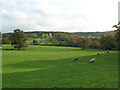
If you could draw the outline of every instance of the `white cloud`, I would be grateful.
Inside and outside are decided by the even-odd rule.
[[[36,21],[31,19],[31,18],[24,13],[22,12],[17,12],[19,11],[15,12],[9,12],[5,10],[3,10],[2,13],[3,25],[4,23],[3,28],[3,32],[7,30],[9,30],[10,31],[16,29],[14,28],[28,29],[34,29],[35,27]]]
[[[51,31],[51,30],[55,31],[59,30],[64,31],[68,31],[72,32],[77,31],[107,31],[112,30],[112,25],[116,24],[117,22],[117,13],[118,15],[117,8],[118,8],[117,4],[117,0],[116,1],[112,0],[69,0],[31,0],[27,1],[23,0],[19,1],[20,0],[13,0],[9,1],[5,0],[3,4],[3,8],[1,11],[3,22],[3,32],[10,31],[11,31],[15,28],[20,28],[23,30],[42,30]]]
[[[28,3],[23,3],[24,6],[28,8],[30,7]]]
[[[43,1],[38,3],[37,3],[33,9],[33,13],[34,12],[36,13],[36,17],[40,18],[38,19],[40,20],[44,21],[42,22],[47,24],[44,24],[48,26],[43,27],[42,26],[43,30],[47,28],[47,30],[63,30],[67,29],[68,31],[67,26],[70,30],[70,27],[73,27],[71,28],[72,30],[74,26],[74,28],[79,28],[77,27],[81,25],[78,25],[83,22],[84,20],[85,22],[86,17],[79,12],[74,12],[70,10],[66,11],[67,10],[63,10],[65,9],[61,7],[56,7],[52,5],[49,5],[47,1],[47,3]]]
[[[7,14],[7,10],[2,10],[1,13],[2,15]]]
[[[2,13],[3,20],[5,20],[9,22],[17,22],[15,23],[20,22],[25,22],[23,21],[28,20],[28,17],[25,13],[16,11],[14,12],[9,12],[6,10],[4,10],[0,13]]]
[[[2,7],[8,7],[8,8],[12,7],[16,8],[17,6],[16,2],[1,2]]]

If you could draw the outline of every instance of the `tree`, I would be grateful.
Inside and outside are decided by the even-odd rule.
[[[2,38],[2,44],[10,44],[10,41],[8,37],[6,38]]]
[[[48,37],[49,36],[46,32],[46,37]]]
[[[58,44],[58,40],[56,38],[52,38],[51,41],[52,45],[57,45]]]
[[[49,38],[52,38],[52,34],[50,32],[49,34]]]
[[[42,37],[43,38],[49,37],[48,36],[47,32],[45,35],[43,32]]]
[[[2,38],[6,38],[10,36],[6,33],[3,33],[2,36]]]
[[[76,46],[76,45],[78,42],[78,38],[77,38],[73,36],[69,36],[67,40],[68,44],[68,45],[72,46]]]
[[[68,37],[68,34],[67,33],[63,33],[61,38],[63,42],[64,41],[67,41]]]
[[[62,43],[65,47],[66,46],[68,45],[67,42],[67,41],[63,41]]]
[[[37,38],[39,36],[35,33],[34,33],[29,36],[32,38]]]
[[[61,41],[63,36],[62,35],[64,34],[60,33],[55,33],[54,35],[54,39],[55,38],[59,41]]]
[[[107,49],[111,50],[115,48],[116,46],[115,36],[112,34],[108,34],[104,36],[103,35],[100,42],[101,44],[101,48],[104,49],[109,50]]]
[[[0,47],[2,44],[2,35],[0,31]]]
[[[96,49],[96,48],[100,48],[100,44],[96,39],[94,42],[93,40],[92,47]]]
[[[89,43],[88,45],[88,39],[86,38],[80,38],[79,41],[79,46],[84,48],[83,49],[84,51],[85,47],[88,47]]]
[[[119,20],[118,24],[113,26],[113,28],[114,28],[118,29],[114,31],[115,33],[115,38],[117,42],[117,47],[119,51],[120,49],[120,22]]]
[[[87,46],[89,48],[93,47],[92,46],[92,40],[90,39],[88,39]]]
[[[28,46],[26,42],[27,39],[25,34],[24,33],[24,32],[19,29],[14,30],[14,32],[12,35],[11,34],[9,38],[12,46],[14,47],[14,49],[20,50],[26,48]]]
[[[46,36],[47,35],[43,33],[42,36],[42,38],[45,38]]]

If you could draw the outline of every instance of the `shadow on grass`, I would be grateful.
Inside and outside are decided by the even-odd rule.
[[[25,49],[19,49],[21,50],[13,49],[3,49],[1,50],[12,51],[25,51]]]
[[[3,66],[4,68],[9,67],[14,69],[15,68],[21,69],[28,68],[44,68],[46,69],[42,69],[36,70],[38,69],[31,71],[21,72],[7,73],[3,73],[3,88],[7,87],[18,88],[23,88],[21,87],[28,88],[45,88],[64,87],[86,87],[101,87],[106,84],[106,87],[108,87],[113,84],[115,88],[117,82],[111,84],[107,78],[109,79],[110,77],[115,82],[114,79],[115,81],[117,77],[113,78],[113,76],[115,73],[115,71],[111,72],[105,72],[108,70],[112,68],[114,69],[115,62],[114,58],[109,55],[103,58],[103,56],[91,55],[89,56],[85,56],[79,57],[78,56],[79,60],[75,62],[73,60],[74,56],[73,58],[69,58],[57,60],[43,60],[27,61],[14,64],[5,65]],[[94,63],[89,63],[89,60],[94,57],[98,60]],[[108,62],[105,62],[104,58],[106,59],[110,57],[111,58],[113,59],[109,59]],[[113,65],[111,66],[111,62],[110,61],[114,62],[112,63]],[[101,78],[103,79],[99,81],[99,78]],[[110,68],[109,67],[109,66],[112,67]],[[103,77],[100,76],[105,76]],[[95,85],[98,84],[97,86]],[[113,87],[112,85],[111,87]]]
[[[78,48],[76,49],[71,49],[74,50],[85,50],[87,49]]]
[[[73,64],[81,62],[85,61],[83,62],[89,63],[89,60],[92,58],[99,57],[101,56],[94,55],[90,55],[88,56],[82,56],[78,57],[78,60],[74,62],[74,58],[76,57],[62,59],[52,60],[33,60],[35,61],[31,60],[27,61],[13,64],[8,64],[3,66],[7,67],[5,66],[9,67],[16,68],[28,68],[41,67],[39,68],[45,67],[49,65],[59,65],[57,66],[61,65],[65,65],[73,63]]]
[[[55,65],[58,66],[66,66],[70,64],[77,65],[75,64],[80,64],[81,66],[82,63],[86,64],[87,67],[87,64],[93,64],[93,65],[97,64],[101,64],[107,61],[106,60],[110,61],[108,62],[115,62],[114,57],[111,56],[111,54],[105,54],[103,55],[94,55],[82,56],[78,57],[78,59],[79,60],[75,61],[74,60],[75,57],[67,58],[63,59],[51,60],[47,59],[49,60],[44,60],[38,59],[40,60],[33,60],[35,61],[31,60],[18,63],[12,64],[3,65],[4,67],[17,68],[42,68]],[[92,58],[96,58],[96,61],[93,63],[89,63],[89,62]],[[112,53],[113,56],[117,55],[115,54],[117,53]]]
[[[1,49],[4,50],[9,50],[13,51],[15,49]]]

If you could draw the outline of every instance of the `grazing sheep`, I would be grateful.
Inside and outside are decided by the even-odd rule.
[[[90,60],[90,63],[94,63],[92,62],[96,61],[96,58],[94,58]]]
[[[90,63],[93,63],[94,61],[95,60],[90,60]]]
[[[93,58],[94,61],[96,61],[96,58]]]
[[[102,50],[101,54],[105,53],[103,52]]]
[[[78,57],[76,57],[75,56],[74,61],[78,60]]]
[[[107,50],[107,53],[109,53],[109,50]]]
[[[102,55],[99,53],[97,53],[97,55]]]

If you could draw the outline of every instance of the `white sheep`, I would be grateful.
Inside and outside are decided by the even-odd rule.
[[[92,62],[96,61],[96,58],[94,58],[90,60],[90,63],[94,63]]]
[[[105,53],[103,52],[102,50],[101,54]]]
[[[109,53],[109,50],[107,50],[107,53]]]
[[[101,55],[98,51],[97,55]]]
[[[75,56],[74,61],[78,60],[78,57],[76,57]]]

